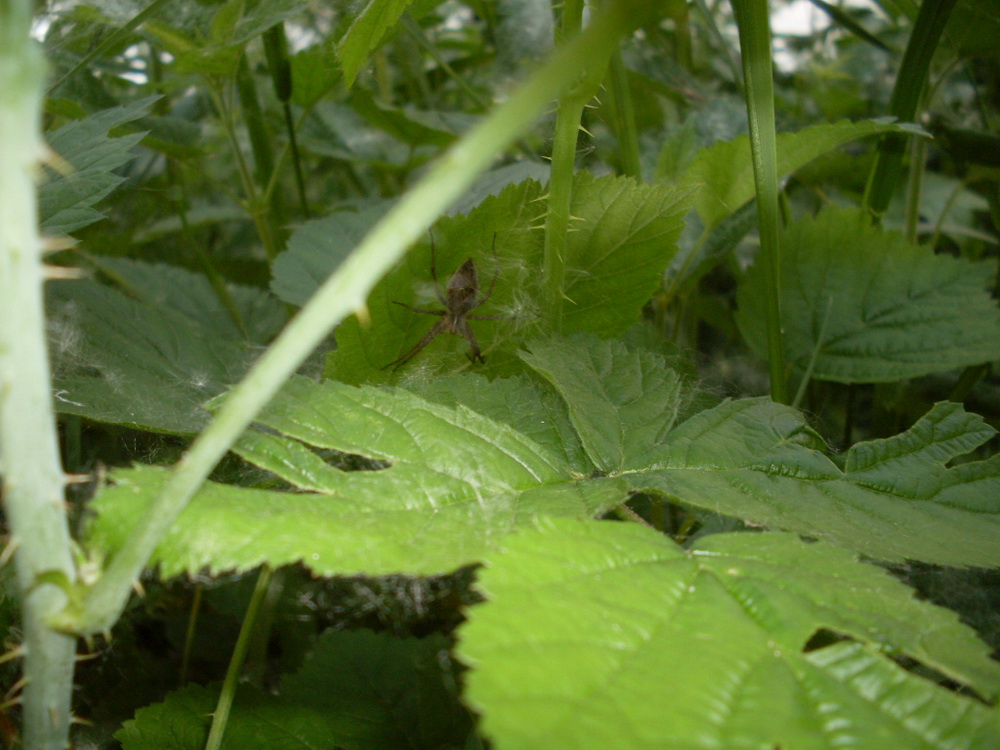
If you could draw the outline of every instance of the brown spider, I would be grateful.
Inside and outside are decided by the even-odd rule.
[[[499,272],[498,265],[486,294],[479,297],[479,282],[477,269],[471,256],[452,274],[445,291],[441,292],[436,272],[436,252],[434,240],[431,234],[431,275],[434,282],[436,295],[445,309],[441,310],[420,309],[401,302],[393,302],[414,312],[439,316],[442,318],[411,348],[401,356],[383,367],[397,370],[411,360],[434,339],[441,333],[459,334],[468,341],[471,348],[470,361],[485,362],[468,320],[496,320],[504,316],[469,315],[471,311],[481,306],[491,297]],[[492,251],[496,265],[496,233],[493,234]]]

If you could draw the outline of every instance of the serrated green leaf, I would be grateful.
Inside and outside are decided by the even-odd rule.
[[[113,171],[135,157],[131,149],[143,139],[144,132],[113,138],[108,137],[109,131],[118,126],[142,118],[159,97],[147,97],[126,105],[105,110],[67,124],[46,136],[51,149],[73,167],[69,174],[50,173],[49,178],[40,185],[38,193],[39,216],[41,231],[50,235],[68,234],[102,219],[104,214],[94,208],[95,204],[107,196],[125,180]]]
[[[329,750],[329,726],[322,716],[309,708],[282,701],[242,685],[230,715],[221,746],[222,750],[235,750],[245,748],[266,748],[270,750]],[[115,735],[125,750],[200,750],[205,747],[213,712],[218,699],[218,691],[198,685],[189,685],[168,695],[164,702],[140,709],[133,720],[127,721]]]
[[[573,337],[534,342],[522,356],[525,362],[550,382],[568,404],[570,417],[593,464],[604,473],[645,466],[644,456],[662,440],[675,421],[681,402],[681,385],[678,375],[665,367],[663,358],[651,352],[628,347],[620,341],[601,341],[592,336],[578,335]]]
[[[911,245],[901,235],[875,228],[862,211],[850,209],[827,209],[814,219],[800,220],[783,232],[781,274],[783,329],[787,360],[803,371],[816,352],[812,378],[846,383],[895,381],[1000,359],[1000,310],[986,291],[995,274],[995,267],[935,253],[931,248]],[[738,295],[737,323],[748,342],[757,352],[765,352],[764,271],[758,263],[745,276]]]
[[[721,142],[699,152],[682,177],[681,184],[702,187],[695,197],[694,206],[706,229],[711,229],[754,197],[754,183],[748,136],[740,136],[731,141]],[[860,122],[843,121],[812,126],[795,133],[782,133],[777,136],[777,173],[779,177],[791,173],[823,154],[851,141],[889,132],[912,132],[912,128],[885,120],[869,120]]]
[[[331,381],[321,384],[296,377],[257,418],[267,431],[250,431],[235,448],[240,455],[304,491],[289,494],[207,483],[182,513],[154,555],[164,576],[201,570],[249,569],[265,561],[276,566],[300,560],[318,574],[443,573],[475,561],[504,535],[542,513],[589,518],[625,501],[628,487],[623,479],[586,479],[533,440],[510,427],[461,406],[451,408],[425,400],[407,391],[352,387]],[[167,479],[167,472],[146,468],[114,473],[115,486],[104,489],[92,505],[98,515],[90,531],[91,544],[110,553],[119,548]],[[346,472],[320,459],[317,450],[364,456],[377,462],[369,470]]]
[[[947,462],[979,446],[996,433],[980,417],[966,413],[959,404],[940,402],[908,431],[893,438],[860,443],[848,450],[844,471],[819,451],[823,443],[806,425],[798,411],[760,399],[730,401],[694,416],[669,433],[649,469],[629,475],[635,489],[662,494],[695,506],[773,528],[793,531],[831,541],[883,561],[909,559],[954,566],[1000,566],[1000,456],[948,467]]]
[[[161,263],[150,263],[129,259],[90,255],[89,260],[99,269],[117,282],[135,298],[155,309],[169,309],[181,314],[204,329],[207,335],[230,341],[242,341],[244,335],[223,305],[205,276],[180,267]],[[278,300],[264,290],[254,287],[230,284],[229,290],[245,327],[249,341],[261,345],[269,343],[286,322],[287,314]]]
[[[858,563],[849,552],[820,543],[809,545],[790,535],[717,535],[686,552],[661,535],[636,525],[545,519],[538,528],[509,537],[502,552],[490,553],[478,582],[487,599],[461,628],[458,655],[469,667],[467,698],[482,714],[482,729],[499,750],[610,748],[825,748],[842,745],[861,748],[989,748],[1000,741],[998,713],[897,668],[885,652],[907,656],[993,699],[1000,687],[1000,666],[988,659],[984,644],[950,612],[914,600],[911,591],[879,569]],[[849,638],[849,644],[803,653],[817,632]],[[865,675],[851,668],[849,657],[861,660]]]
[[[344,76],[346,86],[350,88],[361,68],[367,60],[369,54],[380,45],[386,33],[396,22],[413,0],[365,0],[363,6],[338,44],[337,50]]]
[[[638,321],[642,309],[662,283],[664,272],[676,252],[684,217],[690,207],[693,191],[660,185],[642,184],[630,178],[610,176],[597,179],[582,172],[575,180],[571,214],[580,220],[573,222],[567,241],[567,265],[562,333],[584,331],[603,337],[619,335]]]
[[[281,300],[301,307],[375,224],[393,206],[393,201],[378,201],[356,212],[340,212],[326,217],[305,222],[293,232],[287,243],[287,250],[278,256],[273,266],[272,290]]]
[[[590,473],[595,467],[584,451],[567,411],[566,402],[549,389],[537,386],[533,381],[521,376],[491,380],[479,375],[467,373],[408,382],[403,385],[427,400],[453,407],[461,405],[490,418],[508,425],[534,440],[540,445],[581,473]]]
[[[240,337],[231,338],[222,305],[214,300],[205,278],[177,269],[166,272],[135,266],[130,278],[151,283],[149,273],[159,273],[160,286],[168,280],[186,286],[188,291],[159,289],[173,300],[187,295],[190,314],[207,316],[199,321],[178,310],[141,302],[90,280],[57,282],[48,288],[49,336],[53,362],[54,405],[57,411],[101,421],[172,433],[195,433],[207,422],[208,414],[201,405],[241,379],[258,351]],[[250,289],[236,295],[246,314],[268,310],[268,303]],[[118,263],[120,271],[126,268],[126,263]]]

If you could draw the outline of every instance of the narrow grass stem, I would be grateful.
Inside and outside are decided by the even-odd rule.
[[[744,72],[751,147],[756,190],[761,248],[759,261],[764,265],[767,282],[766,306],[768,359],[771,397],[775,402],[788,403],[788,398],[784,358],[780,288],[779,209],[778,205],[777,152],[774,113],[774,93],[771,54],[771,40],[768,5],[766,0],[733,0],[738,23]]]

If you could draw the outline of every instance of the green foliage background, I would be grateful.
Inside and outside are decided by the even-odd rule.
[[[637,4],[606,68],[595,58],[552,116],[530,126],[394,266],[265,407],[159,541],[136,595],[91,664],[78,667],[76,745],[137,750],[213,747],[308,748],[989,748],[1000,746],[1000,604],[995,597],[1000,548],[998,249],[1000,205],[995,159],[1000,67],[988,33],[1000,34],[998,3],[957,2],[933,65],[921,126],[884,117],[902,52],[921,13],[949,5],[927,1],[826,9],[829,27],[778,40],[776,174],[782,178],[779,287],[757,253],[766,232],[742,97],[746,85],[726,41],[734,13],[727,5]],[[373,0],[328,6],[288,0],[189,1],[40,7],[38,34],[50,66],[44,125],[51,156],[38,185],[40,230],[76,241],[50,260],[79,271],[46,287],[53,392],[66,471],[95,478],[69,492],[79,579],[39,578],[68,592],[67,620],[151,516],[185,452],[292,318],[443,162],[549,54],[553,15],[548,3]],[[408,308],[439,309],[453,271],[472,259],[482,300],[470,324],[487,361],[469,361],[469,342],[445,332],[402,368],[388,367],[441,319]],[[864,186],[878,149],[907,138],[909,175],[882,212]],[[778,322],[792,405],[768,399],[769,326]],[[13,647],[22,595],[8,576],[0,608]],[[560,40],[582,4],[568,1],[554,17]],[[574,96],[590,102],[580,122],[564,123]],[[553,241],[553,215],[565,208],[568,223]],[[586,75],[604,82],[592,101]],[[768,320],[779,292],[781,320]]]

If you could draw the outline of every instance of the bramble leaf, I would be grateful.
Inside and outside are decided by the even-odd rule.
[[[848,383],[863,383],[895,381],[1000,359],[1000,310],[986,290],[996,272],[994,267],[936,253],[930,248],[910,245],[902,235],[875,228],[862,210],[828,209],[815,218],[800,220],[783,233],[781,273],[783,330],[787,360],[803,371],[816,352],[812,378]],[[765,352],[764,271],[758,263],[747,274],[739,290],[737,322],[748,343],[758,352]]]
[[[205,277],[180,268],[103,257],[98,263],[105,271],[117,277],[138,299],[89,280],[62,281],[48,287],[49,339],[52,353],[55,406],[60,413],[75,414],[94,420],[172,433],[194,433],[206,423],[209,415],[201,406],[240,379],[258,353],[284,322],[284,313],[275,299],[262,290],[233,285],[229,288],[251,340],[245,340]]]
[[[579,219],[567,239],[566,297],[562,302],[565,332],[584,330],[606,336],[621,334],[640,319],[642,307],[648,302],[676,248],[683,216],[689,206],[689,193],[662,185],[642,185],[628,178],[580,176],[575,187],[572,214]],[[477,370],[492,375],[511,375],[525,369],[508,346],[530,329],[536,335],[551,317],[544,308],[539,286],[543,237],[531,229],[541,222],[542,186],[527,180],[486,199],[467,215],[443,218],[434,229],[439,290],[445,288],[452,273],[470,256],[478,269],[481,296],[497,278],[488,301],[473,312],[495,320],[472,320],[470,325],[488,362]],[[369,327],[363,330],[355,318],[348,318],[338,330],[338,350],[331,355],[325,375],[352,384],[386,382],[398,376],[385,367],[416,344],[438,319],[411,311],[396,302],[422,309],[442,310],[430,272],[431,249],[429,238],[408,253],[404,262],[387,274],[368,297]],[[438,335],[401,374],[422,369],[444,371],[465,367],[468,345],[460,336]],[[494,232],[496,236],[496,257],[493,253]]]
[[[959,404],[940,402],[908,431],[892,438],[859,443],[848,451],[843,471],[819,450],[822,444],[797,411],[760,398],[726,402],[693,417],[669,433],[647,470],[632,473],[629,480],[637,490],[659,493],[685,503],[773,528],[792,531],[831,541],[883,561],[909,559],[954,566],[1000,566],[1000,455],[947,468],[946,463],[986,442],[995,432],[978,416],[965,412]]]
[[[459,657],[472,668],[466,679],[468,702],[482,713],[482,730],[498,748],[677,748],[823,748],[848,743],[857,748],[910,748],[991,747],[1000,741],[1000,719],[995,711],[897,667],[891,656],[909,658],[993,701],[1000,686],[1000,665],[987,659],[987,647],[953,613],[912,599],[912,591],[880,569],[859,563],[850,552],[821,543],[807,544],[788,534],[727,534],[711,536],[686,552],[662,535],[635,525],[543,518],[536,528],[508,537],[501,551],[488,553],[477,585],[487,598],[460,629]]]
[[[276,566],[300,560],[320,575],[363,573],[373,575],[400,572],[418,575],[442,573],[475,561],[506,534],[541,513],[589,518],[625,501],[628,487],[623,479],[587,478],[523,433],[462,406],[445,407],[406,391],[353,387],[331,381],[322,384],[296,377],[256,419],[268,431],[250,430],[235,448],[247,460],[272,472],[303,492],[278,492],[209,483],[197,494],[158,548],[155,558],[165,576],[201,570],[249,569],[265,561]],[[164,470],[139,468],[114,473],[115,486],[104,489],[92,504],[98,515],[89,532],[92,546],[111,552],[119,548],[168,477]],[[325,458],[345,454],[367,458],[364,470],[347,472]]]
[[[612,472],[645,465],[643,458],[652,447],[659,444],[673,424],[682,401],[680,380],[675,372],[665,368],[663,358],[646,350],[631,348],[618,341],[597,341],[590,337],[577,336],[532,343],[521,358],[551,383],[568,404],[570,417],[593,464],[601,471]]]

